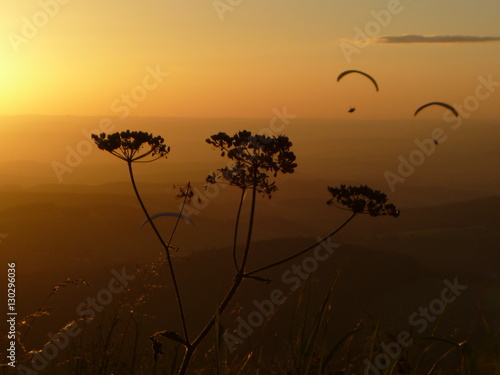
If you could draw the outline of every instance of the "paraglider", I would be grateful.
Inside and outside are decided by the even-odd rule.
[[[367,73],[357,70],[348,70],[343,72],[337,77],[337,81],[339,81],[345,76],[352,73],[357,73],[362,75],[366,77],[371,80],[374,85],[376,89],[376,91],[379,91],[379,88],[377,83],[374,78],[367,74]]]
[[[426,104],[425,104],[418,108],[415,113],[414,116],[416,116],[420,111],[429,106],[436,105],[438,105],[448,109],[449,110],[457,117],[459,117],[459,115],[455,108],[454,109],[451,105],[441,102],[431,102]]]
[[[195,226],[194,222],[188,217],[184,215],[174,212],[163,212],[151,216],[151,220],[153,220],[159,217],[166,216],[175,217],[179,217],[183,219],[186,223],[187,224],[191,224],[189,225]],[[147,218],[141,225],[141,230],[149,221]]]

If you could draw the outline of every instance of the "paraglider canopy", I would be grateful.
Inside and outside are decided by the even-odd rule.
[[[426,104],[425,104],[418,108],[415,113],[414,116],[415,116],[422,110],[430,106],[436,105],[441,106],[449,110],[457,117],[459,116],[459,115],[455,108],[448,104],[441,102],[431,102]]]
[[[373,77],[366,73],[358,70],[347,70],[343,72],[337,77],[337,81],[339,81],[345,76],[349,74],[354,73],[360,74],[366,77],[371,80],[374,85],[376,89],[376,91],[379,91],[379,88],[377,83]]]

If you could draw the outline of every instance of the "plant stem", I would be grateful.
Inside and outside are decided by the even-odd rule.
[[[274,267],[289,261],[309,251],[337,233],[343,228],[355,217],[356,213],[352,213],[350,217],[342,224],[336,229],[332,232],[320,240],[304,249],[298,252],[279,261],[272,263],[268,265],[246,273],[245,276],[248,276],[267,269]]]
[[[249,226],[247,235],[247,239],[244,253],[241,265],[239,272],[243,276],[248,256],[249,250],[250,249],[253,230],[254,219],[255,213],[256,198],[257,186],[256,178],[254,175],[254,181],[252,191],[252,196],[250,216]]]
[[[236,220],[235,228],[234,233],[233,248],[232,253],[234,265],[237,272],[240,272],[240,270],[236,256],[237,240],[239,224],[240,217],[243,203],[246,190],[243,187],[239,205]]]
[[[187,348],[179,371],[179,375],[185,375],[187,371],[192,356],[198,346],[205,338],[213,327],[218,316],[222,314],[237,291],[244,278],[244,270],[251,242],[253,229],[253,224],[255,216],[255,210],[256,196],[257,188],[255,182],[252,189],[252,197],[250,218],[244,255],[240,269],[236,275],[232,285],[225,297],[219,306],[216,314],[214,314],[210,320],[195,340]]]
[[[189,337],[188,332],[182,301],[175,274],[171,258],[170,250],[168,246],[164,241],[161,235],[156,227],[147,210],[138,191],[133,173],[132,167],[132,163],[129,161],[127,162],[130,176],[134,191],[142,209],[146,216],[160,242],[164,248],[166,253],[168,266],[173,283],[177,301],[177,303],[182,323],[184,333],[186,341],[189,343]]]

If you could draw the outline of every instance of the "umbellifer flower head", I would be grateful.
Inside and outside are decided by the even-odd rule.
[[[387,198],[386,194],[380,191],[372,189],[365,185],[357,186],[349,186],[341,185],[340,188],[332,187],[328,187],[328,190],[333,198],[327,201],[327,205],[332,205],[339,208],[352,211],[354,213],[368,214],[373,217],[386,215],[388,216],[399,217],[400,211],[391,203],[387,203]]]
[[[278,189],[274,181],[270,183],[270,173],[275,177],[280,173],[293,173],[297,166],[294,153],[290,151],[292,144],[287,137],[282,135],[269,137],[264,135],[253,135],[248,131],[240,131],[233,136],[221,132],[211,136],[206,142],[221,150],[221,156],[226,156],[233,162],[228,166],[218,169],[216,173],[209,175],[206,180],[209,184],[220,182],[246,189],[255,187],[258,192],[266,195],[270,198],[272,193]]]
[[[108,134],[103,133],[99,135],[92,134],[92,138],[100,150],[104,150],[121,159],[128,162],[150,162],[166,156],[169,152],[171,148],[164,144],[164,139],[160,136],[154,136],[146,132],[125,130],[125,131]]]

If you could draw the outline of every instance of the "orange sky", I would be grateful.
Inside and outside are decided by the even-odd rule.
[[[370,43],[366,46],[350,43],[359,30],[373,31],[371,37],[412,34],[422,35],[499,36],[497,22],[500,11],[500,3],[489,1],[457,1],[453,8],[431,1],[360,1],[355,4],[319,1],[278,0],[271,3],[261,0],[245,1],[225,0],[188,2],[170,1],[153,1],[146,3],[87,0],[65,0],[17,1],[8,0],[0,17],[2,38],[0,44],[0,115],[44,114],[57,115],[219,117],[270,117],[273,109],[285,106],[300,117],[365,118],[397,118],[411,116],[416,108],[425,102],[438,100],[461,105],[470,95],[474,96],[481,76],[500,82],[500,42],[412,43],[392,44]],[[477,118],[498,118],[500,94],[496,90],[473,111]],[[361,77],[349,76],[337,84],[336,76],[345,69],[361,69],[373,75],[381,86],[377,94],[370,83]],[[151,70],[165,72],[155,79],[147,77]],[[358,108],[354,114],[346,114],[350,105]],[[431,111],[423,116],[441,116],[440,112]]]

